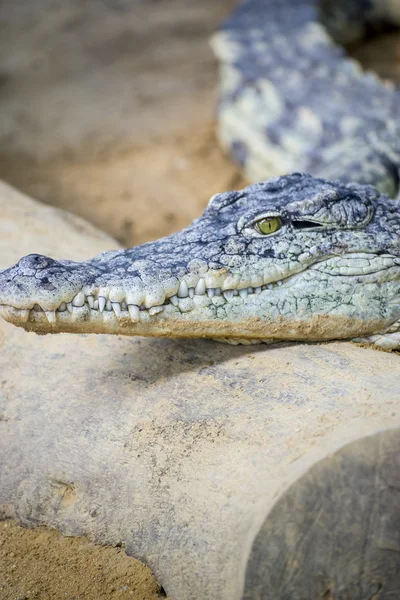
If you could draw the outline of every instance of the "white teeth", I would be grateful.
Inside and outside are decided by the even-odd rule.
[[[98,297],[103,297],[107,300],[109,296],[109,288],[103,287],[99,289],[98,293]]]
[[[152,316],[161,312],[164,310],[163,306],[152,306],[154,307],[150,307],[148,311],[151,316],[152,314]]]
[[[206,288],[204,279],[200,279],[196,286],[195,290],[195,294],[198,295],[204,295],[206,292]]]
[[[114,311],[116,316],[119,318],[121,314],[121,307],[119,303],[115,302],[112,303],[112,308]],[[107,304],[108,306],[108,303]]]
[[[223,293],[224,296],[227,301],[231,301],[233,298],[233,290],[225,290]]]
[[[45,311],[45,313],[49,323],[56,323],[56,315],[55,311]]]
[[[182,281],[179,286],[178,293],[178,297],[183,298],[184,298],[188,296],[188,287],[185,281]]]
[[[106,304],[106,300],[103,296],[99,296],[98,303],[100,312],[102,313],[104,310]]]
[[[186,281],[180,282],[177,294],[169,298],[170,303],[176,307],[179,307],[179,300],[187,297],[202,296],[206,295],[210,298],[223,295],[228,302],[231,302],[234,296],[239,296],[244,300],[251,294],[259,294],[264,290],[271,290],[278,286],[282,286],[282,280],[255,287],[250,287],[243,289],[230,289],[222,291],[221,287],[211,288],[207,289],[205,279],[200,278],[195,287],[189,287]],[[84,306],[86,301],[91,309],[101,311],[113,311],[119,319],[122,311],[128,310],[132,321],[139,322],[139,306],[134,304],[127,304],[125,299],[120,302],[112,302],[107,299],[110,290],[105,288],[101,288],[100,292],[104,294],[95,299],[93,292],[87,296],[81,291],[68,303],[62,302],[56,312],[63,312],[67,310],[71,313],[73,312],[73,307],[80,307]],[[153,306],[147,309],[143,305],[143,310],[148,310],[149,314],[153,316],[163,311],[165,306]],[[56,323],[56,315],[55,311],[45,311],[47,318],[50,323]],[[21,318],[27,321],[31,310],[21,311]]]
[[[85,296],[83,292],[79,292],[72,301],[72,305],[76,307],[81,307],[84,305],[85,301]]]
[[[128,304],[126,300],[112,302],[105,296],[111,294],[109,289],[102,288],[100,291],[106,295],[99,295],[98,300],[93,294],[93,290],[86,290],[92,292],[86,297],[83,290],[75,296],[72,301],[67,303],[62,302],[58,308],[57,312],[65,312],[67,309],[72,315],[74,307],[83,307],[86,303],[93,310],[103,312],[104,310],[109,311],[114,311],[117,318],[121,318],[121,312],[128,310],[131,319],[133,323],[139,322],[140,310],[147,311],[149,315],[153,316],[163,311],[165,307],[164,305],[159,305],[148,308],[143,304],[140,307],[135,304]],[[210,298],[223,295],[227,302],[231,302],[235,296],[239,296],[243,301],[247,298],[249,294],[260,294],[265,290],[271,290],[278,286],[282,286],[284,281],[280,280],[255,287],[249,287],[242,289],[229,289],[222,291],[222,287],[208,288],[207,289],[205,279],[200,278],[195,287],[188,287],[187,281],[182,281],[179,286],[177,294],[167,298],[172,305],[183,310],[183,303],[179,301],[189,297],[192,299],[196,296],[203,296],[207,295]],[[49,323],[56,323],[57,321],[56,311],[44,311]],[[22,321],[28,321],[30,313],[29,309],[25,310],[21,309],[19,313]],[[39,305],[35,305],[32,310],[43,311]]]
[[[135,323],[139,321],[139,307],[135,305],[129,304],[128,307],[129,314],[133,323]]]

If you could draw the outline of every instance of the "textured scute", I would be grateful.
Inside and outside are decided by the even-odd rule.
[[[373,74],[363,74],[357,64],[346,57],[343,49],[333,44],[320,20],[321,14],[326,15],[325,24],[335,21],[327,8],[324,14],[317,0],[249,0],[241,4],[214,39],[213,47],[221,63],[219,118],[219,133],[222,144],[242,163],[251,181],[297,169],[307,171],[315,175],[373,184],[395,197],[399,181],[400,147],[400,109],[399,92],[389,85],[385,85]],[[350,27],[362,15],[366,21],[376,13],[367,10],[364,2],[347,2],[349,9],[337,7],[333,11],[343,27],[348,20]],[[246,153],[237,154],[237,148],[246,148]],[[324,3],[333,9],[333,3]]]
[[[11,322],[37,332],[54,332],[111,333],[133,335],[222,338],[323,340],[366,336],[383,332],[400,318],[400,287],[399,241],[400,219],[396,203],[370,186],[332,182],[297,173],[256,184],[242,190],[214,195],[202,216],[186,229],[169,237],[126,250],[111,250],[83,263],[56,260],[38,255],[25,256],[14,266],[0,273],[0,302],[2,315]],[[264,235],[257,229],[257,222],[271,214],[279,219],[280,229],[272,235]],[[93,308],[94,300],[102,296],[103,308]],[[111,303],[107,313],[101,312],[107,302]],[[216,296],[205,293],[210,290],[219,292]],[[72,303],[68,313],[65,303]]]

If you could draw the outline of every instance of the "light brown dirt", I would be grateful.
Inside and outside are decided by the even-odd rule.
[[[132,147],[114,148],[96,157],[80,156],[70,157],[61,155],[38,162],[29,157],[2,156],[0,151],[0,176],[31,196],[79,215],[111,234],[125,246],[136,245],[180,230],[202,213],[210,197],[216,192],[244,186],[246,182],[239,174],[235,165],[222,153],[215,138],[214,123],[210,121],[195,123],[189,130],[177,131],[167,136],[159,137]],[[19,166],[24,162],[24,170]]]
[[[67,538],[55,531],[41,527],[35,530],[24,529],[11,521],[0,522],[0,599],[5,600],[79,600],[154,600],[166,597],[152,575],[150,569],[135,559],[127,557],[122,548],[102,548],[94,545],[84,538]]]
[[[214,132],[217,80],[217,66],[208,39],[237,0],[171,0],[167,3],[151,0],[147,2],[118,0],[82,3],[78,0],[38,0],[33,4],[17,0],[0,8],[0,177],[35,198],[84,217],[129,246],[177,231],[199,216],[212,194],[243,184],[234,165],[219,149]]]
[[[223,155],[216,142],[213,116],[217,70],[208,45],[208,36],[233,5],[233,0],[199,3],[195,0],[186,1],[133,3],[138,11],[134,22],[128,20],[124,1],[111,3],[114,13],[107,21],[107,27],[98,25],[87,7],[74,13],[74,2],[65,4],[59,13],[45,0],[40,0],[41,9],[35,16],[32,9],[37,3],[25,4],[26,16],[15,10],[10,21],[0,14],[2,47],[0,65],[0,96],[3,127],[0,131],[0,177],[40,200],[83,216],[127,245],[137,244],[181,229],[200,213],[211,194],[245,184],[230,160]],[[151,600],[161,596],[160,589],[148,569],[116,548],[100,548],[83,539],[64,538],[56,532],[43,529],[25,530],[8,521],[0,523],[0,600],[123,599]],[[399,80],[400,37],[392,34],[381,41],[370,42],[354,51],[356,57],[385,76]],[[105,3],[91,3],[100,20]],[[87,35],[86,47],[78,35],[83,29]]]

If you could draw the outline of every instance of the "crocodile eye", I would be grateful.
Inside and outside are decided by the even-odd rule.
[[[264,235],[269,235],[274,233],[280,229],[282,224],[281,218],[273,216],[275,217],[267,217],[260,220],[255,223],[256,229],[258,232]]]

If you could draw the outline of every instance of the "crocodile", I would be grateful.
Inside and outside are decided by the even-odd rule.
[[[400,7],[397,1],[318,2],[314,0],[248,0],[239,5],[211,42],[221,65],[218,135],[224,148],[237,160],[253,183],[246,188],[217,194],[211,198],[203,215],[179,233],[129,249],[105,252],[85,262],[58,260],[36,254],[25,256],[15,265],[0,272],[0,315],[9,322],[35,333],[97,333],[168,337],[205,337],[236,344],[248,344],[281,340],[314,341],[345,339],[367,342],[385,349],[400,348],[400,213],[398,204],[400,152],[400,98],[396,87],[360,70],[337,43],[361,34],[374,20],[385,18],[400,22]]]

